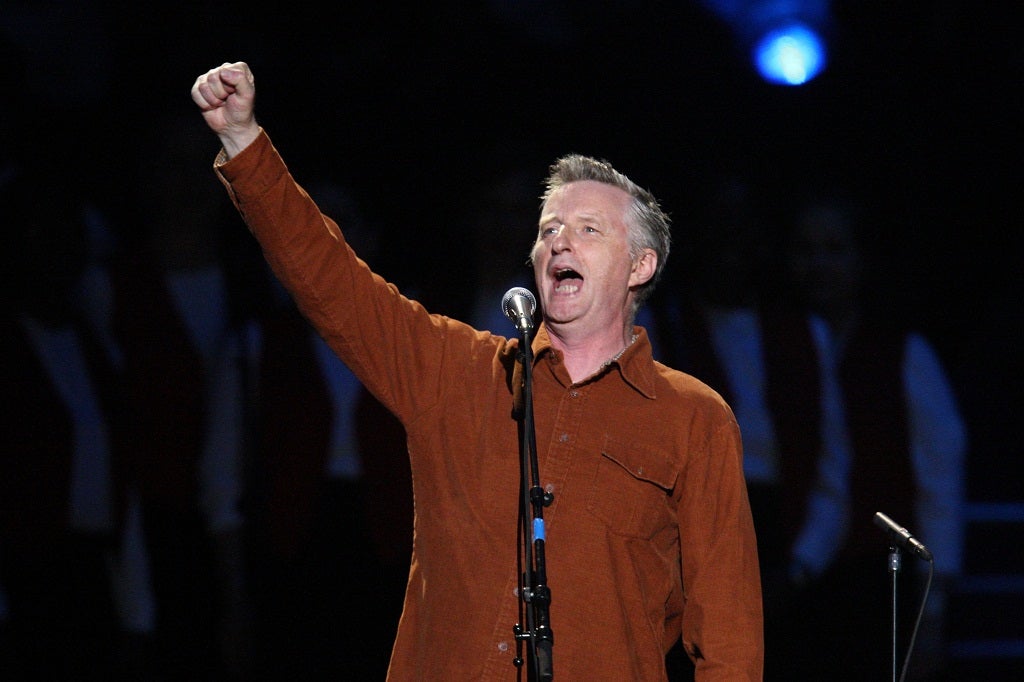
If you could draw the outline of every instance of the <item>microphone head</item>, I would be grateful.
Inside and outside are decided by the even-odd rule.
[[[876,512],[873,518],[874,524],[887,533],[896,543],[906,548],[916,555],[929,562],[933,562],[933,556],[930,550],[918,540],[905,528],[898,524],[889,517],[881,512]]]
[[[502,301],[502,309],[506,315],[511,315],[518,310],[510,306],[514,305],[519,306],[518,298],[525,302],[529,309],[524,311],[531,315],[536,311],[536,298],[528,289],[521,287],[513,287],[504,294]]]
[[[501,305],[503,313],[515,324],[518,329],[531,328],[533,324],[532,317],[536,309],[536,298],[529,290],[522,287],[513,287],[507,291],[503,297]]]

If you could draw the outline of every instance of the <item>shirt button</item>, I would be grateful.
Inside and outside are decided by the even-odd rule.
[[[550,483],[547,483],[545,487],[545,491],[548,493],[552,493],[554,490],[554,484]]]
[[[504,641],[502,641],[498,643],[497,648],[500,652],[504,652],[508,651],[509,647],[508,643]]]
[[[559,437],[559,441],[563,443],[568,442],[570,436],[566,433],[562,433]]]
[[[579,395],[579,391],[577,390],[573,390],[568,394],[573,398],[577,398]]]

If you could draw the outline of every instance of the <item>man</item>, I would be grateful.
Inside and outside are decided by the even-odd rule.
[[[653,361],[646,331],[631,322],[663,269],[669,248],[668,221],[652,196],[602,161],[571,155],[554,164],[531,257],[543,318],[532,341],[534,418],[540,483],[553,499],[544,512],[554,675],[565,680],[665,680],[665,654],[681,636],[699,680],[761,680],[763,653],[761,599],[755,538],[743,476],[740,433],[728,405],[702,382]],[[404,607],[388,675],[390,680],[513,680],[524,675],[516,660],[522,641],[513,633],[519,617],[517,405],[522,389],[517,357],[518,343],[428,312],[372,272],[346,244],[340,230],[296,184],[254,115],[255,81],[245,62],[220,65],[197,79],[191,93],[223,147],[215,167],[275,272],[328,344],[406,427],[416,510],[413,555]]]

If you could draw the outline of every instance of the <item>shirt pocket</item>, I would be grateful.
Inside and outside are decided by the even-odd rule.
[[[664,452],[643,444],[628,444],[606,437],[589,493],[588,506],[590,513],[602,520],[611,531],[621,535],[645,539],[651,539],[668,525],[675,523],[670,494],[678,475],[678,471]]]

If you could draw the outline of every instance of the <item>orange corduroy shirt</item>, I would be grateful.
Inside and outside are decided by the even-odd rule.
[[[698,681],[761,680],[763,654],[761,591],[753,525],[743,477],[740,431],[728,405],[701,381],[654,361],[646,331],[636,326],[638,340],[618,359],[587,380],[573,384],[542,323],[532,341],[533,404],[540,484],[555,497],[544,512],[554,679],[575,682],[607,680],[658,681],[666,679],[664,654],[680,638],[695,661]],[[339,229],[297,185],[265,132],[230,162],[219,156],[214,167],[274,271],[330,346],[406,427],[415,501],[415,533],[409,580],[388,677],[392,681],[526,680],[526,671],[512,664],[518,649],[512,626],[521,622],[518,571],[519,441],[513,403],[522,373],[516,353],[520,341],[478,331],[449,317],[432,314],[371,271],[347,246]]]

